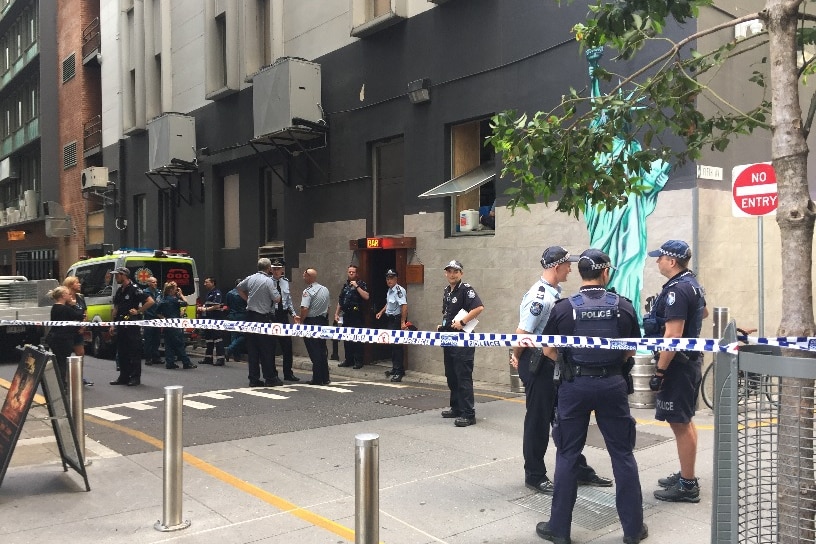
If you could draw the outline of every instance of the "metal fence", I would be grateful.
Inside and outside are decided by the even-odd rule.
[[[816,543],[812,528],[814,516],[813,505],[816,482],[813,471],[814,441],[813,381],[816,377],[816,366],[812,358],[781,357],[778,347],[741,346],[739,356],[721,354],[717,356],[715,371],[715,478],[713,484],[712,543],[769,544],[780,542]],[[733,323],[724,331],[723,344],[737,340]],[[786,497],[788,516],[780,516],[779,497]]]

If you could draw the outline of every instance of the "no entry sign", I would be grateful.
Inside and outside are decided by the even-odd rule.
[[[732,215],[736,217],[743,217],[762,216],[775,213],[778,203],[776,175],[770,162],[735,166],[732,171]]]

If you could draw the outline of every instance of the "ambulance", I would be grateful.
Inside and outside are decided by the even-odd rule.
[[[173,281],[177,283],[181,293],[189,305],[182,312],[182,317],[188,317],[192,319],[196,317],[196,304],[199,297],[199,280],[194,259],[184,251],[167,249],[161,250],[142,248],[123,248],[104,256],[85,259],[71,265],[65,276],[77,276],[81,282],[83,295],[88,306],[87,319],[94,322],[106,322],[111,320],[113,297],[118,287],[114,280],[113,271],[120,266],[130,269],[130,280],[143,289],[147,287],[147,279],[152,276],[157,278],[160,292],[166,282]],[[98,357],[111,353],[112,341],[107,327],[86,327],[86,342],[90,344],[89,354]]]

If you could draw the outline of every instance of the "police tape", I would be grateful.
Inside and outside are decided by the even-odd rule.
[[[208,319],[171,318],[110,322],[100,322],[48,321],[0,320],[0,327],[8,326],[93,327],[128,326],[218,330],[228,332],[288,336],[369,343],[415,345],[450,347],[549,347],[592,348],[624,350],[718,352],[738,353],[738,343],[720,345],[719,340],[706,338],[608,338],[577,336],[417,331],[274,323],[266,323]],[[749,344],[773,346],[816,352],[816,337],[748,337]]]

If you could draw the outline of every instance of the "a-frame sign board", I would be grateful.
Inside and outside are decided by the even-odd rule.
[[[0,413],[0,486],[4,478],[13,452],[37,390],[38,384],[42,387],[64,469],[73,468],[83,477],[86,491],[90,491],[87,474],[81,454],[69,405],[66,390],[52,353],[27,345],[24,349],[19,366],[12,381]]]

